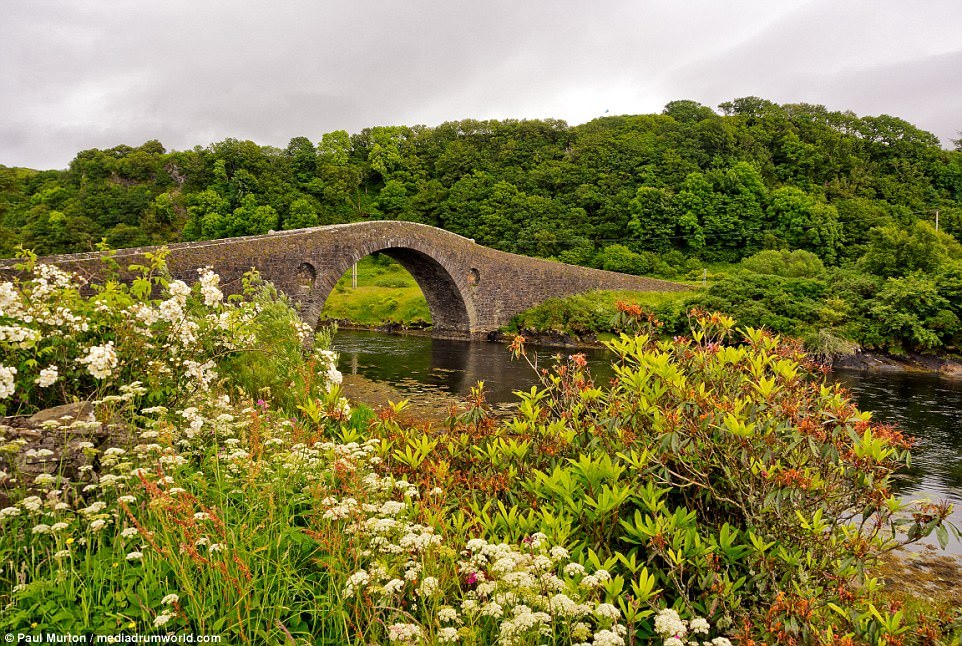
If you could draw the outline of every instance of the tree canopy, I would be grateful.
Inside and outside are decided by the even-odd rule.
[[[700,260],[734,262],[764,249],[805,249],[832,266],[857,258],[875,238],[873,227],[908,227],[941,211],[943,230],[957,235],[962,224],[962,152],[942,149],[934,136],[901,119],[887,115],[862,117],[809,104],[780,105],[757,97],[743,97],[720,105],[721,113],[691,100],[671,101],[660,114],[603,117],[575,127],[556,120],[464,120],[435,126],[378,126],[353,134],[342,131],[293,138],[283,150],[233,138],[187,151],[167,151],[159,141],[81,151],[63,172],[0,167],[0,251],[8,255],[19,242],[41,253],[89,250],[104,237],[116,244],[144,244],[244,234],[364,219],[405,219],[443,227],[500,249],[600,266],[612,258],[608,246],[619,243],[635,253],[677,251]]]

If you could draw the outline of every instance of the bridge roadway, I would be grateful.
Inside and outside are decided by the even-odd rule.
[[[474,338],[483,336],[509,322],[513,316],[552,297],[561,297],[598,289],[653,291],[683,291],[690,287],[674,282],[586,268],[503,252],[478,245],[472,240],[429,225],[397,221],[371,221],[278,232],[255,236],[171,244],[168,265],[173,276],[192,284],[197,278],[197,269],[210,266],[220,275],[225,293],[239,293],[244,273],[253,268],[295,302],[306,322],[316,327],[326,299],[341,276],[358,260],[377,251],[394,258],[411,273],[423,292],[431,312],[434,336],[450,338]],[[99,252],[44,257],[40,259],[96,281],[103,269]],[[115,258],[122,268],[142,261],[144,252],[159,250],[160,246],[117,250]],[[14,261],[0,261],[0,272],[9,273]]]

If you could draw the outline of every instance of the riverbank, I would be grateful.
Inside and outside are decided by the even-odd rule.
[[[962,361],[957,359],[913,354],[901,356],[896,356],[867,352],[860,352],[850,356],[837,358],[832,363],[832,369],[837,370],[876,373],[917,373],[936,374],[942,377],[955,380],[962,380]]]
[[[340,330],[350,330],[380,332],[390,334],[401,334],[415,336],[424,336],[428,337],[432,336],[432,329],[430,324],[405,324],[393,322],[389,322],[377,324],[369,324],[359,323],[350,319],[346,319],[327,318],[319,321],[319,327],[335,325]]]

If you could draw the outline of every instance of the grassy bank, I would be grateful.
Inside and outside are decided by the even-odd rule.
[[[377,254],[361,259],[357,267],[357,287],[353,289],[351,271],[345,272],[328,298],[322,313],[322,319],[346,322],[362,326],[374,327],[390,324],[398,324],[410,327],[424,327],[431,324],[431,318],[427,303],[414,278],[399,264],[385,255]]]

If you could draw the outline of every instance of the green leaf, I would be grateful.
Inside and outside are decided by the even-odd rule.
[[[940,545],[943,550],[945,549],[948,543],[949,536],[947,528],[943,525],[936,526],[936,535]]]

